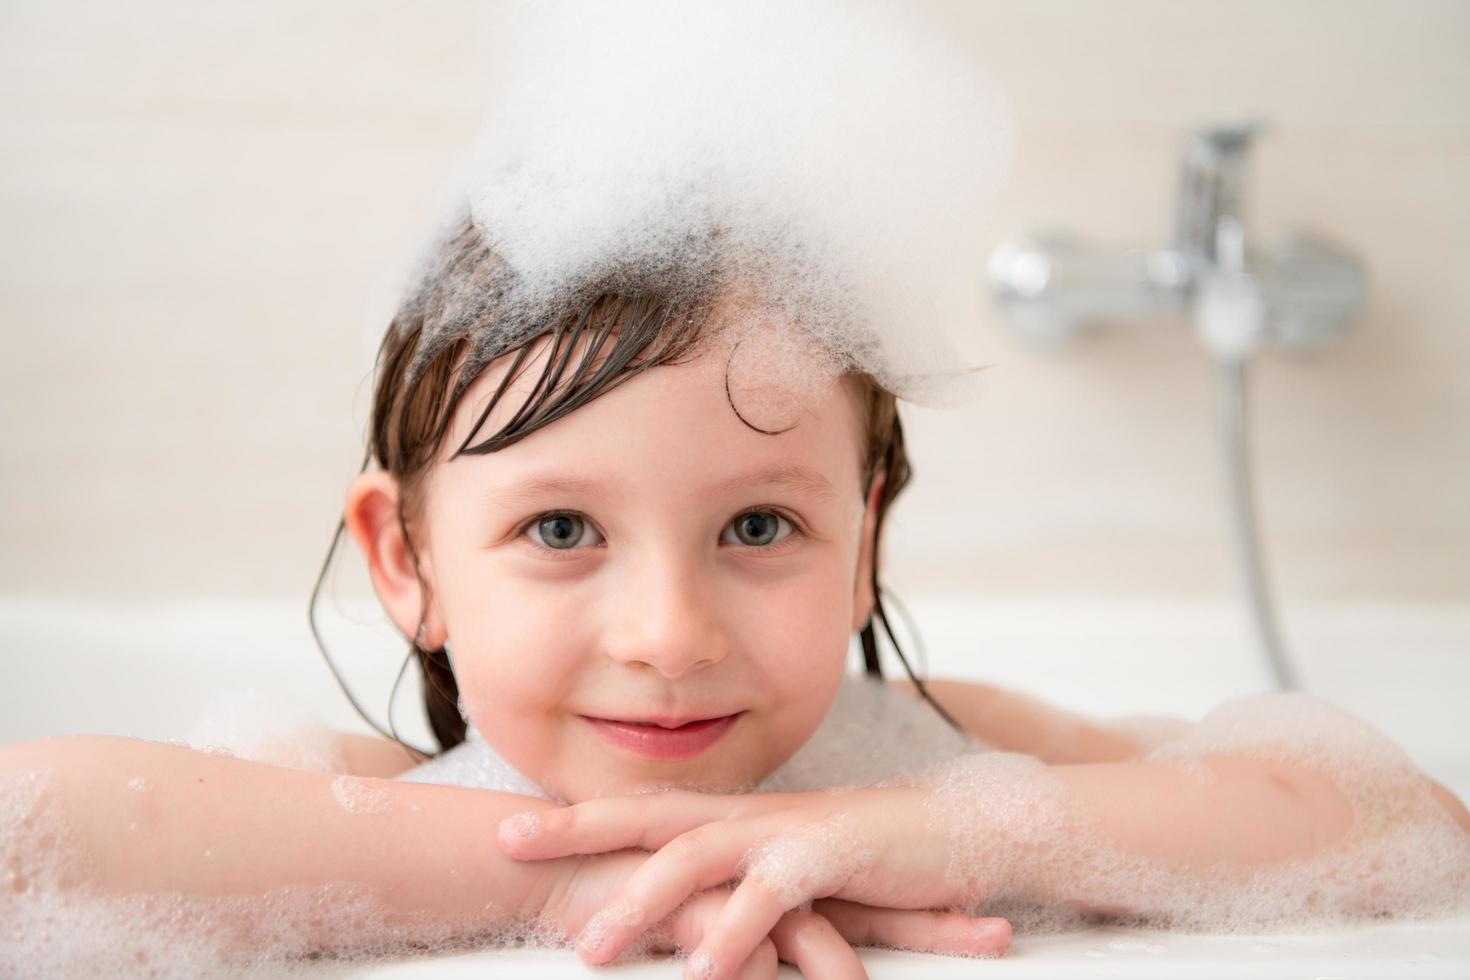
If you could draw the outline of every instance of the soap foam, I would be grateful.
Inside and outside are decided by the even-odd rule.
[[[643,916],[641,909],[625,899],[618,899],[595,913],[586,923],[577,940],[577,946],[587,951],[594,951],[603,944],[616,928],[636,925]]]
[[[485,244],[502,261],[446,268],[427,258],[417,276],[440,280],[460,315],[438,336],[425,336],[408,371],[413,375],[469,324],[492,323],[496,337],[481,344],[503,349],[587,290],[658,291],[675,296],[735,292],[771,314],[830,366],[868,371],[899,397],[930,405],[964,404],[973,398],[983,294],[975,278],[984,265],[988,208],[1004,177],[1013,138],[1012,110],[997,85],[924,14],[897,0],[748,0],[737,4],[699,0],[630,0],[614,4],[544,0],[500,5],[489,58],[500,74],[481,136],[460,177],[463,187],[428,256],[468,211]]]
[[[351,813],[365,814],[386,812],[390,806],[392,797],[389,791],[367,779],[343,774],[332,781],[330,789],[336,802],[345,810]]]
[[[894,690],[884,680],[866,675],[845,675],[830,710],[815,733],[784,764],[761,780],[757,788],[763,792],[801,792],[866,785],[952,758],[977,752],[989,746],[953,728],[917,695]],[[874,739],[874,732],[883,732],[883,738]]]
[[[342,772],[346,768],[335,734],[305,707],[279,694],[268,694],[252,689],[222,692],[208,701],[185,741],[193,749],[284,767],[317,771]]]
[[[743,863],[744,876],[758,880],[788,909],[809,905],[811,898],[833,894],[848,884],[860,882],[877,856],[876,845],[861,835],[850,814],[837,813],[827,819],[763,841],[750,850]]]

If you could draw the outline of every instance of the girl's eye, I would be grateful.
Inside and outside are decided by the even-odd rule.
[[[547,551],[569,551],[577,549],[589,530],[597,534],[580,514],[565,512],[542,514],[522,528],[522,533],[531,535],[532,543]],[[753,510],[739,515],[728,527],[734,531],[736,540],[726,542],[754,548],[766,548],[784,541],[797,532],[793,522],[785,516],[771,510]],[[783,523],[787,529],[785,533],[780,533]]]
[[[549,550],[573,550],[581,540],[588,525],[580,515],[568,513],[545,514],[527,527],[528,531],[535,531],[541,536],[540,546]]]
[[[748,511],[737,517],[731,524],[740,543],[752,547],[767,547],[789,537],[795,530],[790,520],[778,513],[766,510]],[[789,527],[787,533],[778,538],[777,534],[782,523]]]

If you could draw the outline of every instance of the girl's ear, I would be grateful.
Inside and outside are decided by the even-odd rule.
[[[862,526],[855,584],[852,631],[856,632],[862,628],[872,613],[875,602],[872,585],[872,574],[875,546],[874,536],[877,523],[877,513],[886,474],[881,469],[874,477],[867,501]]]
[[[386,612],[406,637],[415,638],[423,615],[423,634],[415,640],[421,648],[432,650],[442,647],[446,639],[442,620],[434,603],[425,610],[425,596],[399,518],[399,487],[395,476],[381,471],[359,473],[349,487],[344,508],[346,529],[364,556],[375,591]],[[427,556],[420,554],[425,578],[429,575]]]

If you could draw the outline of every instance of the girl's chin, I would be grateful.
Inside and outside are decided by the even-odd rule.
[[[585,771],[567,787],[567,791],[556,794],[570,803],[601,797],[638,795],[674,791],[682,791],[718,794],[737,794],[753,792],[763,775],[724,770],[716,773],[701,770],[701,765],[697,762],[689,767],[690,773],[676,775],[629,771],[621,767],[608,766],[605,771],[589,778]],[[706,766],[712,760],[702,760]]]
[[[587,799],[612,796],[633,796],[677,791],[727,795],[755,792],[756,783],[749,780],[731,780],[726,781],[643,782],[635,780],[614,784],[605,790],[594,791],[582,799]],[[568,798],[568,803],[581,801]]]

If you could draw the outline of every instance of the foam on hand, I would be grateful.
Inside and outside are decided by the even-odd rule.
[[[506,269],[498,280],[461,269],[427,268],[420,274],[471,280],[501,334],[529,326],[586,289],[735,292],[775,315],[837,369],[867,370],[902,398],[928,405],[962,404],[973,397],[978,355],[987,210],[1006,173],[1012,140],[1011,109],[998,87],[923,14],[896,0],[631,0],[614,4],[544,0],[501,5],[491,57],[500,74],[481,138],[460,179],[474,225]],[[442,347],[428,336],[418,352],[419,366]]]
[[[849,814],[837,813],[822,821],[789,833],[773,837],[758,844],[746,854],[742,867],[744,876],[758,880],[788,908],[808,905],[812,896],[830,895],[847,885],[859,882],[877,858],[877,849],[871,840],[865,838]]]

